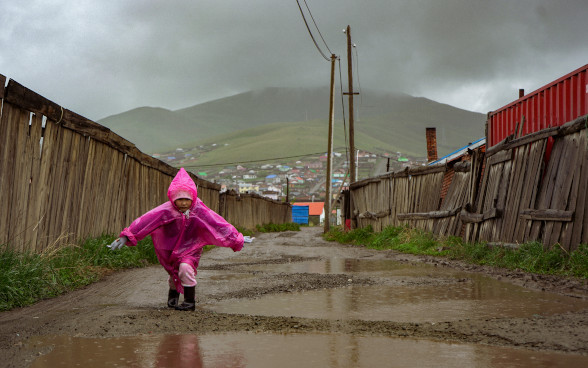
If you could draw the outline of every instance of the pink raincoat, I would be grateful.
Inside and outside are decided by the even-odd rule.
[[[244,238],[236,229],[219,215],[207,207],[197,196],[197,189],[194,182],[185,170],[181,168],[171,183],[167,193],[169,200],[134,220],[131,225],[123,230],[120,235],[128,238],[127,245],[135,246],[139,240],[151,235],[158,260],[172,278],[177,290],[183,294],[183,289],[178,274],[180,263],[189,263],[196,271],[204,245],[212,245],[231,248],[235,251],[239,251],[243,248]],[[187,192],[191,194],[193,202],[190,210],[183,213],[178,210],[174,203],[177,198],[178,192]]]

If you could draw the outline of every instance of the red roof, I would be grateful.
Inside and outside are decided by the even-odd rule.
[[[294,206],[309,206],[309,216],[319,216],[323,213],[324,207],[324,202],[298,202],[291,204]]]

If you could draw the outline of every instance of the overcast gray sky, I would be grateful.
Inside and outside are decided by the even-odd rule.
[[[173,110],[229,95],[265,87],[289,87],[329,85],[330,65],[317,51],[304,25],[296,0],[38,0],[14,1],[2,0],[0,6],[0,72],[61,105],[94,120],[142,106],[164,107]],[[588,63],[588,45],[586,39],[588,20],[588,0],[305,0],[330,50],[341,57],[343,84],[347,86],[346,36],[342,31],[349,24],[356,52],[360,88],[397,91],[428,98],[465,109],[484,113],[496,109],[517,98],[519,87],[529,92]],[[306,12],[304,0],[299,1]]]

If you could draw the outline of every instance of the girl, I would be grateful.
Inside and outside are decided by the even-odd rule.
[[[195,277],[202,250],[205,245],[213,245],[230,248],[234,251],[240,251],[243,247],[244,242],[251,242],[253,238],[245,237],[224,219],[206,206],[197,196],[197,189],[194,181],[182,167],[170,184],[167,194],[169,201],[162,204],[139,217],[120,233],[120,237],[108,246],[111,250],[121,249],[124,245],[135,246],[139,240],[151,234],[157,258],[169,275],[168,307],[178,310],[195,310],[195,287],[197,283]],[[179,293],[184,293],[184,300],[182,304],[178,304]]]

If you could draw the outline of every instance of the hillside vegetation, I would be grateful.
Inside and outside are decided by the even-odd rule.
[[[298,88],[268,88],[258,91],[248,92],[173,111],[160,108],[142,107],[97,121],[132,142],[145,153],[169,152],[179,147],[188,148],[204,144],[217,143],[225,146],[210,152],[210,157],[201,157],[202,163],[208,162],[231,161],[233,157],[257,159],[269,158],[273,155],[296,155],[325,151],[327,147],[329,92],[327,88],[304,89]],[[375,153],[396,152],[414,156],[426,157],[425,127],[437,127],[439,156],[443,156],[483,136],[486,115],[459,109],[423,98],[418,98],[402,94],[371,91],[364,91],[355,99],[355,142],[357,148]],[[345,143],[343,118],[348,123],[348,111],[341,108],[341,96],[337,96],[336,119],[334,129],[335,147],[344,147]]]

